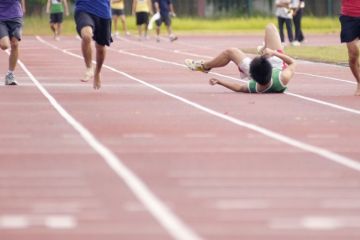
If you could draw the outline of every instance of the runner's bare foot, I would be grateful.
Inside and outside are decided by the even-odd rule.
[[[100,74],[96,74],[94,75],[94,79],[93,86],[96,91],[97,90],[101,88],[101,83]]]
[[[360,84],[358,84],[357,91],[356,89],[355,96],[360,96]]]
[[[94,69],[92,68],[88,68],[85,72],[84,76],[81,79],[82,82],[87,82],[93,78],[94,74]]]

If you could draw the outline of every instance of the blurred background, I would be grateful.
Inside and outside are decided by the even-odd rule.
[[[174,5],[178,15],[185,17],[205,17],[209,18],[226,17],[264,16],[271,16],[274,12],[274,4],[275,0],[173,0]],[[321,17],[329,16],[330,17],[339,15],[340,4],[341,0],[312,0],[310,1],[305,1],[306,5],[305,10],[305,15]],[[45,14],[46,0],[27,0],[27,7],[28,15],[33,15],[40,16]],[[132,0],[125,0],[126,6],[126,13],[130,14],[131,10]],[[67,0],[72,4],[76,1],[74,0]]]

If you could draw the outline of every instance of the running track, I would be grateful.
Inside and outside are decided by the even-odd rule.
[[[356,85],[348,68],[332,65],[299,61],[296,77],[290,82],[288,94],[268,95],[236,94],[218,86],[210,87],[206,80],[212,76],[237,80],[238,73],[234,64],[207,74],[189,72],[183,65],[184,58],[206,58],[214,56],[226,47],[256,47],[262,40],[255,36],[217,36],[181,37],[180,41],[171,44],[165,40],[158,44],[153,41],[139,42],[132,38],[117,40],[109,50],[103,71],[103,84],[100,91],[93,91],[91,83],[82,83],[78,80],[84,68],[80,50],[80,42],[74,37],[65,37],[58,43],[47,37],[27,37],[21,42],[21,61],[16,72],[20,87],[0,86],[0,240],[100,240],[165,240],[169,239],[196,240],[360,240],[360,99],[352,96]],[[326,40],[319,37],[310,38],[310,44],[338,44],[337,36],[327,36]],[[0,52],[0,74],[5,75],[7,54]]]

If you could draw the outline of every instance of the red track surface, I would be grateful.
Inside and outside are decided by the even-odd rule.
[[[207,80],[211,75],[190,72],[182,66],[184,58],[214,56],[227,47],[254,47],[262,41],[259,37],[243,36],[183,37],[177,42],[171,43],[165,40],[158,44],[153,41],[139,42],[131,38],[118,40],[109,49],[103,72],[103,85],[100,91],[93,91],[91,83],[81,83],[79,79],[84,69],[80,51],[80,41],[74,38],[64,37],[61,42],[55,42],[49,37],[25,37],[21,45],[21,60],[25,67],[18,66],[16,73],[20,87],[0,86],[0,240],[58,240],[120,239],[129,240],[198,239],[221,240],[360,240],[360,109],[359,98],[353,97],[355,84],[349,69],[344,67],[317,63],[299,62],[295,79],[290,83],[288,94],[266,95],[237,94],[220,87],[207,85]],[[225,77],[238,78],[236,67],[232,66],[213,71]],[[0,52],[0,73],[5,74],[7,55]],[[309,37],[309,44],[324,43],[323,37]],[[337,44],[338,36],[327,36],[326,44]],[[33,81],[38,81],[46,92],[42,93]],[[50,103],[47,97],[53,97],[58,103]]]

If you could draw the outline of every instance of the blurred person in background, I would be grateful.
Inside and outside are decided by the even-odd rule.
[[[290,7],[291,0],[276,0],[275,4],[276,8],[276,14],[278,21],[278,25],[281,42],[282,42],[283,46],[285,46],[285,42],[284,31],[283,29],[285,24],[287,31],[287,33],[290,44],[295,45],[297,45],[294,41],[292,26],[292,20],[293,14],[292,10]]]
[[[160,14],[160,18],[156,22],[156,29],[157,37],[156,39],[158,43],[160,40],[160,28],[163,22],[166,25],[169,38],[170,41],[172,42],[178,39],[178,37],[174,34],[173,34],[171,25],[172,21],[171,22],[171,17],[176,17],[176,16],[173,5],[172,0],[154,0],[155,11]]]
[[[54,39],[58,41],[59,39],[60,41],[60,36],[62,28],[63,16],[64,10],[67,17],[68,15],[69,17],[69,10],[67,0],[48,0],[47,3],[46,12],[51,15],[50,16],[50,27],[54,34]]]
[[[138,29],[139,39],[139,40],[146,39],[147,39],[148,28],[149,22],[149,15],[153,13],[151,0],[133,0],[132,14],[136,16],[136,24]],[[142,28],[144,25],[144,34],[142,34]]]
[[[122,28],[124,33],[127,37],[131,33],[127,30],[127,26],[125,12],[125,5],[124,0],[111,0],[111,10],[114,28],[114,35],[115,37],[119,37],[120,36],[118,28],[118,21],[120,17],[120,19],[122,24]]]
[[[293,44],[294,45],[301,45],[299,44],[305,41],[304,36],[302,30],[301,21],[302,23],[303,10],[305,6],[305,1],[303,0],[292,0],[291,5],[291,7],[293,11],[293,20],[295,32],[295,40]]]

